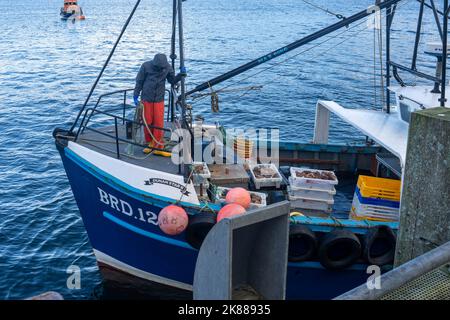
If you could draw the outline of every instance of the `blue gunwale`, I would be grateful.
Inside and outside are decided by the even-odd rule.
[[[384,225],[389,227],[394,230],[398,230],[398,222],[383,222],[363,220],[359,220],[345,219],[314,217],[306,216],[292,216],[291,219],[291,223],[308,225],[313,231],[328,232],[338,228],[345,228],[355,233],[361,234],[365,234],[369,228],[377,226]]]
[[[123,182],[88,162],[66,147],[64,150],[67,157],[79,165],[84,169],[99,179],[105,182],[118,191],[123,192],[144,202],[161,207],[165,206],[169,203],[176,203],[176,200],[146,192],[133,187]],[[378,225],[386,225],[394,229],[398,229],[398,222],[377,222],[373,221],[329,218],[302,216],[291,217],[291,222],[305,224],[309,225],[313,231],[327,232],[340,227],[347,228],[356,233],[362,234],[366,233],[368,228]],[[201,203],[198,205],[184,202],[180,202],[180,205],[197,211],[203,208],[207,204]],[[212,209],[217,211],[221,209],[221,205],[209,203],[207,205]]]

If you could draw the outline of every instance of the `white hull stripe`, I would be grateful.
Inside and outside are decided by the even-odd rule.
[[[194,186],[192,182],[185,184],[183,176],[150,169],[128,163],[118,159],[107,156],[89,149],[70,140],[68,144],[68,149],[85,161],[129,187],[151,195],[155,195],[174,200],[196,205],[200,205]],[[184,194],[180,187],[185,188],[186,194]],[[160,182],[154,182],[155,180]]]
[[[127,273],[134,276],[151,281],[156,282],[161,284],[178,288],[191,291],[193,290],[192,285],[161,277],[141,270],[133,267],[118,260],[95,249],[94,248],[94,253],[98,262],[108,265]]]

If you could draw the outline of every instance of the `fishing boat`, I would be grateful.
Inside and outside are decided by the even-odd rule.
[[[71,19],[82,20],[86,19],[82,9],[78,4],[78,0],[64,0],[64,6],[61,8],[60,13],[61,19],[66,20]]]
[[[289,199],[292,204],[286,298],[291,299],[330,299],[367,281],[369,265],[377,265],[382,272],[392,269],[398,220],[395,209],[377,216],[377,209],[398,203],[402,173],[405,167],[405,157],[410,114],[418,109],[448,106],[446,99],[447,19],[440,24],[439,17],[448,16],[449,8],[446,0],[443,12],[419,0],[419,15],[411,67],[390,60],[391,26],[395,13],[406,0],[388,0],[346,17],[340,16],[338,22],[188,90],[184,77],[178,89],[173,85],[168,89],[167,116],[164,130],[168,145],[164,151],[171,152],[172,158],[152,154],[143,155],[142,149],[149,146],[138,139],[140,130],[145,130],[130,100],[129,88],[100,95],[95,103],[90,103],[90,99],[122,36],[140,3],[136,3],[84,104],[70,128],[54,130],[53,135],[99,267],[105,277],[122,275],[121,280],[160,285],[191,294],[196,261],[203,239],[216,222],[216,214],[225,205],[216,191],[238,186],[261,195],[256,205],[272,204]],[[214,136],[211,132],[229,132],[220,124],[209,125],[194,117],[191,101],[203,91],[207,90],[216,111],[218,90],[214,91],[215,86],[233,77],[341,29],[348,29],[356,22],[380,14],[386,18],[386,29],[376,31],[385,34],[384,84],[385,101],[375,110],[343,108],[338,102],[318,100],[316,107],[316,118],[313,142],[281,141],[269,136],[255,138],[229,134]],[[423,15],[428,7],[437,18],[442,42],[428,44],[427,52],[437,60],[436,75],[427,75],[416,67]],[[328,130],[331,112],[368,137],[365,143],[328,144]],[[183,36],[182,0],[173,0],[173,29],[171,51],[172,67],[185,68]],[[188,213],[189,224],[183,232],[172,236],[163,232],[158,223],[159,213],[170,205],[181,207]],[[430,86],[407,86],[402,80],[400,72],[407,72],[430,81]],[[394,185],[389,198],[363,193],[385,188]],[[189,133],[190,142],[180,141],[179,129]],[[214,161],[204,159],[205,150],[214,150]],[[293,196],[293,190],[312,195],[308,198]],[[274,162],[266,161],[270,152],[279,152]],[[191,148],[180,157],[180,143]],[[261,167],[272,169],[275,175],[265,176]],[[250,146],[256,146],[257,154],[250,160]],[[321,179],[316,187],[307,184]],[[367,213],[364,217],[358,216],[356,210]],[[391,84],[391,76],[397,81],[397,85]],[[176,54],[177,34],[179,59]],[[391,94],[395,96],[395,102],[391,104]],[[329,177],[322,178],[324,171]]]

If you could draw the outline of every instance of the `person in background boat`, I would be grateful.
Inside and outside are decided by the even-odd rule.
[[[136,85],[134,91],[134,102],[137,107],[139,104],[139,95],[141,95],[141,100],[144,106],[143,116],[147,125],[150,126],[164,127],[164,107],[165,85],[166,80],[173,85],[179,82],[183,76],[186,76],[186,71],[184,70],[176,76],[172,67],[169,63],[165,54],[159,53],[154,56],[153,60],[143,63],[136,77]],[[150,149],[146,148],[143,152],[148,153],[154,148],[163,149],[164,145],[163,139],[164,131],[160,129],[152,128],[148,129],[144,126],[145,137]],[[159,154],[156,150],[153,154]]]

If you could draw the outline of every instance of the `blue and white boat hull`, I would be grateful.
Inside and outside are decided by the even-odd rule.
[[[70,141],[66,147],[58,146],[69,181],[96,257],[100,265],[106,265],[134,277],[185,290],[192,290],[193,277],[198,251],[190,246],[185,240],[183,233],[177,236],[170,237],[161,232],[157,224],[158,213],[163,207],[178,200],[183,191],[182,204],[190,214],[201,208],[192,185],[188,185],[184,191],[176,182],[182,182],[183,177],[140,167],[103,155]],[[366,269],[367,265],[356,264],[345,270],[334,271],[325,269],[318,261],[288,263],[287,288],[286,298],[291,299],[330,299],[365,282],[368,276]],[[157,184],[149,185],[144,182],[156,177],[163,180],[164,176],[176,183],[170,184]]]

